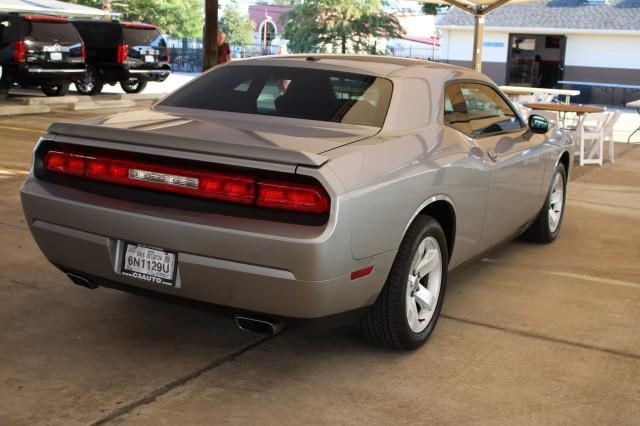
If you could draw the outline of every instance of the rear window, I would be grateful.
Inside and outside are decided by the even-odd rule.
[[[72,24],[68,22],[47,22],[27,21],[27,38],[37,42],[55,42],[64,43],[71,42],[73,43],[81,41],[81,37]]]
[[[387,79],[366,75],[324,70],[289,67],[259,66],[236,66],[230,65],[211,71],[168,97],[161,105],[166,106],[266,115],[382,127],[387,113],[392,91],[392,83]]]
[[[165,47],[165,42],[158,30],[154,29],[131,28],[123,27],[123,41],[130,46],[158,46]]]

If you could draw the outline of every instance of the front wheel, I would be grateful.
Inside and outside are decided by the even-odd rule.
[[[126,80],[121,81],[120,84],[123,90],[127,93],[131,94],[135,93],[139,93],[143,91],[147,84],[147,80],[145,78],[137,77],[133,77]]]
[[[43,92],[46,96],[63,96],[67,94],[69,87],[70,83],[56,83],[54,84],[42,84],[41,88]]]
[[[373,342],[398,350],[412,350],[418,348],[429,338],[435,327],[440,314],[445,294],[447,278],[448,258],[447,244],[444,232],[436,220],[428,216],[419,216],[410,226],[401,244],[384,287],[375,303],[366,312],[362,322],[362,326],[365,336]]]
[[[545,243],[550,243],[556,239],[560,231],[564,214],[566,191],[566,171],[564,165],[560,163],[556,168],[548,194],[543,207],[534,221],[524,233],[524,238],[532,242]]]

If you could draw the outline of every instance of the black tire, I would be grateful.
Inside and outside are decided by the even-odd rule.
[[[362,320],[362,326],[365,336],[372,342],[383,345],[396,350],[413,350],[425,343],[435,328],[441,311],[446,290],[448,262],[447,240],[439,223],[434,219],[428,216],[418,216],[406,232],[384,286],[376,301],[367,311]],[[425,329],[418,333],[413,331],[410,327],[406,309],[408,280],[412,263],[420,243],[428,237],[434,237],[439,246],[441,258],[441,276],[440,289],[433,315]]]
[[[133,77],[128,80],[119,81],[124,92],[131,94],[141,92],[145,89],[148,82],[147,79],[139,77]]]
[[[551,180],[551,184],[543,207],[534,221],[527,229],[523,235],[526,240],[533,242],[541,243],[545,244],[553,242],[559,234],[564,216],[566,204],[566,190],[567,182],[566,171],[564,166],[561,162],[557,167]],[[558,222],[553,230],[550,219],[550,212],[553,193],[557,175],[562,179],[562,192],[561,196],[562,202],[560,209]]]
[[[70,83],[57,83],[53,84],[42,84],[41,89],[46,96],[65,96],[68,92],[69,87]]]
[[[104,82],[98,70],[94,68],[89,68],[86,73],[84,78],[75,82],[76,89],[80,94],[85,95],[91,96],[100,94],[104,86]]]

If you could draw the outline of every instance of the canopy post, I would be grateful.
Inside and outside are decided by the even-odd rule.
[[[473,56],[472,54],[472,68],[477,71],[481,73],[482,67],[482,53],[484,30],[485,19],[484,15],[476,12],[474,15],[475,20],[474,31]]]
[[[205,0],[205,17],[204,28],[203,51],[203,72],[208,69],[217,65],[217,52],[218,14],[218,0]]]

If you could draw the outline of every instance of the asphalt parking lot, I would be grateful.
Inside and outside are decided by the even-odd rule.
[[[17,192],[26,173],[36,139],[51,121],[87,119],[101,112],[60,112],[0,119],[0,344],[0,424],[194,424],[301,424],[423,424],[427,423],[532,424],[638,424],[640,417],[640,146],[618,144],[617,163],[580,169],[569,186],[566,218],[559,239],[549,247],[514,241],[451,280],[440,323],[427,345],[413,353],[396,353],[370,345],[354,327],[329,330],[290,329],[273,338],[239,331],[226,316],[106,289],[89,290],[72,285],[64,275],[46,262],[28,233]]]

